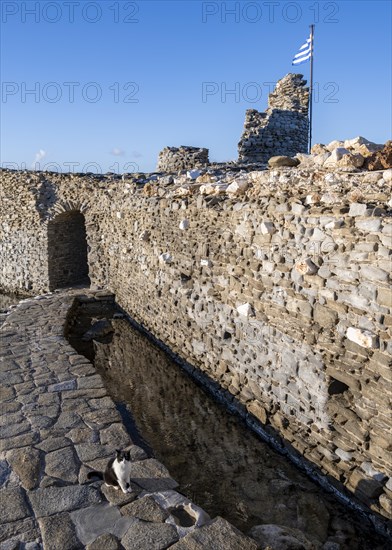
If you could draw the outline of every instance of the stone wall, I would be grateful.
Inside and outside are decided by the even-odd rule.
[[[169,147],[164,148],[159,154],[157,170],[159,172],[176,172],[195,168],[204,167],[209,163],[208,153],[209,153],[208,149],[188,146],[182,146],[178,148]]]
[[[255,172],[205,171],[194,181],[180,175],[171,183],[156,176],[95,176],[1,171],[1,198],[7,201],[1,220],[2,287],[10,291],[30,289],[36,293],[50,288],[47,256],[53,254],[48,242],[48,226],[63,212],[80,211],[84,215],[87,235],[89,275],[93,285],[104,286],[115,292],[118,303],[134,318],[177,353],[234,395],[243,411],[256,416],[268,430],[280,432],[284,446],[296,450],[321,469],[335,486],[344,487],[382,516],[391,517],[392,490],[390,413],[392,337],[391,244],[392,232],[390,171],[376,172],[342,173],[302,166]]]
[[[288,74],[278,82],[274,91],[269,95],[268,108],[263,114],[254,109],[247,110],[244,126],[244,131],[238,144],[239,162],[267,162],[270,157],[278,155],[293,156],[298,153],[306,153],[308,148],[308,133],[309,129],[308,116],[309,89],[305,86],[306,82],[300,74]]]

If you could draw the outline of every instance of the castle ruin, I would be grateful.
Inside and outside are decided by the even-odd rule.
[[[266,164],[271,157],[279,155],[292,157],[298,153],[308,153],[309,122],[308,118],[309,90],[302,75],[290,73],[277,82],[275,89],[269,96],[268,107],[265,112],[260,112],[255,109],[247,109],[245,119],[244,130],[238,145],[238,164]],[[159,154],[157,172],[177,172],[181,170],[204,167],[209,164],[208,149],[188,146],[166,147]]]
[[[308,116],[309,90],[301,74],[288,74],[278,82],[274,91],[269,96],[267,111],[262,113],[254,109],[247,109],[243,134],[238,145],[239,163],[266,163],[270,157],[278,155],[293,156],[298,153],[307,153],[309,125]]]

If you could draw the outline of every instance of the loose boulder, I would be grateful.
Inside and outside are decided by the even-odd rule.
[[[266,524],[264,525],[257,525],[250,530],[249,535],[259,544],[261,548],[270,548],[274,550],[316,550],[321,548],[321,544],[313,540],[309,540],[302,532],[296,529],[283,526],[270,524]]]
[[[385,143],[385,145],[381,150],[374,153],[366,159],[366,165],[367,169],[371,171],[376,170],[383,170],[387,169],[392,168],[392,141],[390,140]]]
[[[269,167],[273,168],[284,167],[294,167],[299,165],[300,161],[299,159],[285,156],[274,156],[269,159],[268,163]]]

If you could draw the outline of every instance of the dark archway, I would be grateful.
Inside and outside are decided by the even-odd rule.
[[[85,284],[89,286],[87,250],[86,229],[84,215],[78,211],[75,210],[62,213],[48,223],[48,258],[49,286],[50,290],[67,287],[77,284]]]

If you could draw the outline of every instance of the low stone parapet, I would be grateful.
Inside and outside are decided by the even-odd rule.
[[[190,170],[196,168],[207,166],[209,162],[208,153],[208,149],[188,146],[182,146],[178,148],[174,147],[165,147],[159,154],[157,169],[158,172],[178,172],[182,170]]]

